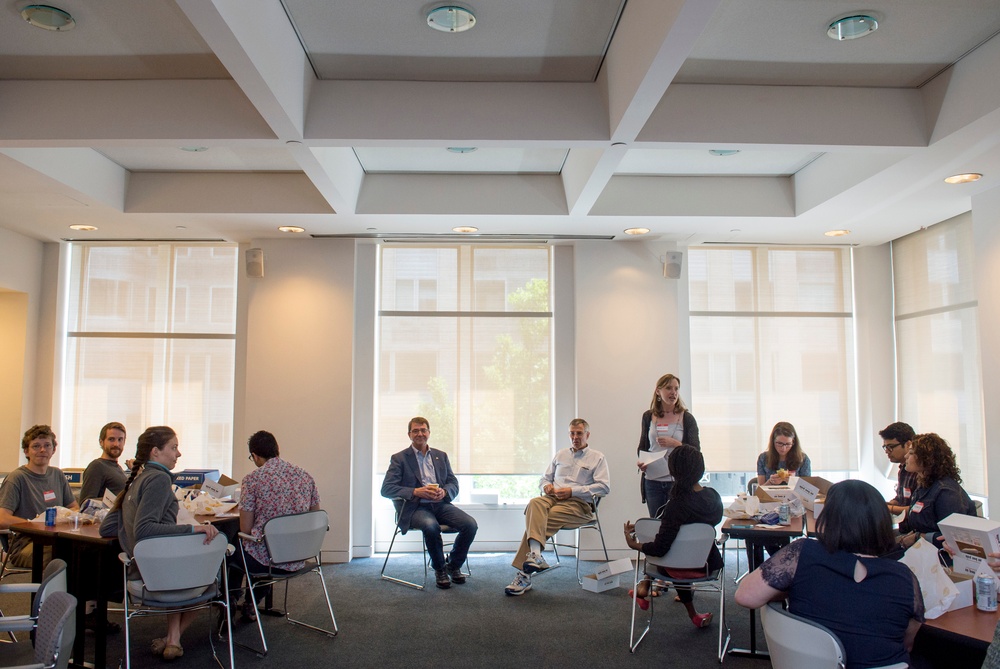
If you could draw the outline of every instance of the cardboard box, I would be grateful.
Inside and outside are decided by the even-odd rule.
[[[795,496],[794,489],[787,485],[780,486],[758,486],[754,494],[763,502],[769,503],[786,501]]]
[[[819,499],[825,499],[826,493],[833,483],[821,477],[800,477],[796,483],[794,489],[795,494],[801,499],[804,506],[810,510],[814,510],[814,504]]]
[[[201,486],[201,490],[218,499],[230,497],[234,494],[237,487],[239,487],[239,482],[225,475],[221,475],[217,481],[210,480],[205,480]]]
[[[980,517],[961,514],[952,514],[937,524],[945,539],[956,552],[954,559],[954,573],[974,576],[980,565],[986,560],[989,553],[1000,552],[1000,522]]]
[[[974,579],[970,576],[953,572],[949,572],[949,576],[958,590],[958,597],[953,601],[948,610],[952,611],[972,606],[974,602],[973,596],[974,586]]]
[[[191,487],[196,485],[200,486],[206,480],[218,481],[220,477],[220,472],[216,469],[186,469],[175,475],[174,484],[182,488]]]
[[[629,572],[634,570],[634,566],[630,558],[623,558],[602,564],[596,571],[594,575],[598,581],[612,576],[616,576],[620,574]]]
[[[620,582],[618,574],[601,579],[597,578],[596,574],[582,576],[582,587],[585,591],[597,593],[603,592],[620,586]]]

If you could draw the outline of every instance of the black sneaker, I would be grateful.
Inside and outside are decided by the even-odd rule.
[[[451,580],[449,577],[448,571],[445,568],[440,570],[435,570],[435,576],[436,584],[438,588],[445,589],[450,588],[451,584]]]
[[[447,569],[448,575],[452,583],[459,584],[464,584],[466,581],[466,577],[461,571],[460,567],[454,567],[448,566]]]

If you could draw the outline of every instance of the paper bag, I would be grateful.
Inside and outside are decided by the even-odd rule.
[[[947,611],[959,593],[957,587],[948,576],[938,557],[938,549],[921,538],[907,550],[899,561],[907,565],[916,576],[922,592],[925,608],[925,618],[930,619],[935,619]]]

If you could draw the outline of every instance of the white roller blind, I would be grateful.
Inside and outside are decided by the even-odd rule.
[[[974,281],[974,246],[971,215],[965,214],[892,242],[898,381],[898,414],[900,420],[910,423],[919,432],[936,432],[946,439],[957,455],[965,489],[973,494],[987,494],[983,424],[983,415],[976,297]]]
[[[419,414],[431,420],[431,445],[447,452],[457,474],[536,474],[544,469],[551,454],[552,322],[550,288],[551,252],[545,247],[497,247],[464,245],[443,247],[387,245],[381,248],[378,326],[378,354],[376,470],[385,471],[390,455],[408,445],[407,426],[409,418]]]
[[[771,429],[778,420],[794,423],[803,449],[810,457],[814,471],[857,469],[857,449],[852,440],[855,424],[853,325],[849,250],[837,248],[697,247],[688,250],[692,371],[690,405],[699,424],[702,447],[709,471],[755,471],[756,456],[764,449]]]
[[[238,250],[235,245],[185,244],[103,245],[72,244],[71,257],[59,441],[62,466],[83,466],[99,455],[99,428],[109,421],[121,421],[129,431],[123,459],[133,456],[136,438],[149,425],[169,425],[177,431],[182,455],[178,468],[216,468],[230,474],[232,454],[237,272]]]

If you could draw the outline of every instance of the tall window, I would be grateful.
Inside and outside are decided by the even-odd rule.
[[[214,468],[231,472],[234,385],[237,253],[236,245],[178,244],[114,245],[72,244],[62,391],[60,447],[62,465],[82,466],[99,455],[98,437],[101,426],[110,421],[122,421],[129,433],[124,458],[133,455],[135,439],[149,425],[169,425],[177,431],[182,455],[179,468]]]
[[[756,457],[765,447],[774,422],[789,421],[796,427],[804,451],[810,456],[813,470],[856,470],[854,369],[850,252],[840,248],[726,248],[692,248],[689,252],[690,319],[692,368],[691,393],[692,411],[697,418],[708,470],[716,471],[754,472]]]
[[[963,215],[892,242],[898,381],[898,415],[920,432],[936,432],[947,440],[957,455],[965,489],[973,493],[986,495],[986,472],[976,294],[974,283],[974,246],[971,216]]]
[[[447,452],[457,474],[533,474],[543,471],[551,454],[551,402],[552,388],[551,347],[550,250],[543,247],[508,247],[468,246],[430,247],[426,246],[382,246],[380,262],[380,300],[378,316],[378,355],[376,472],[384,472],[391,454],[407,445],[406,422],[415,415],[425,416],[431,423],[431,445]]]

